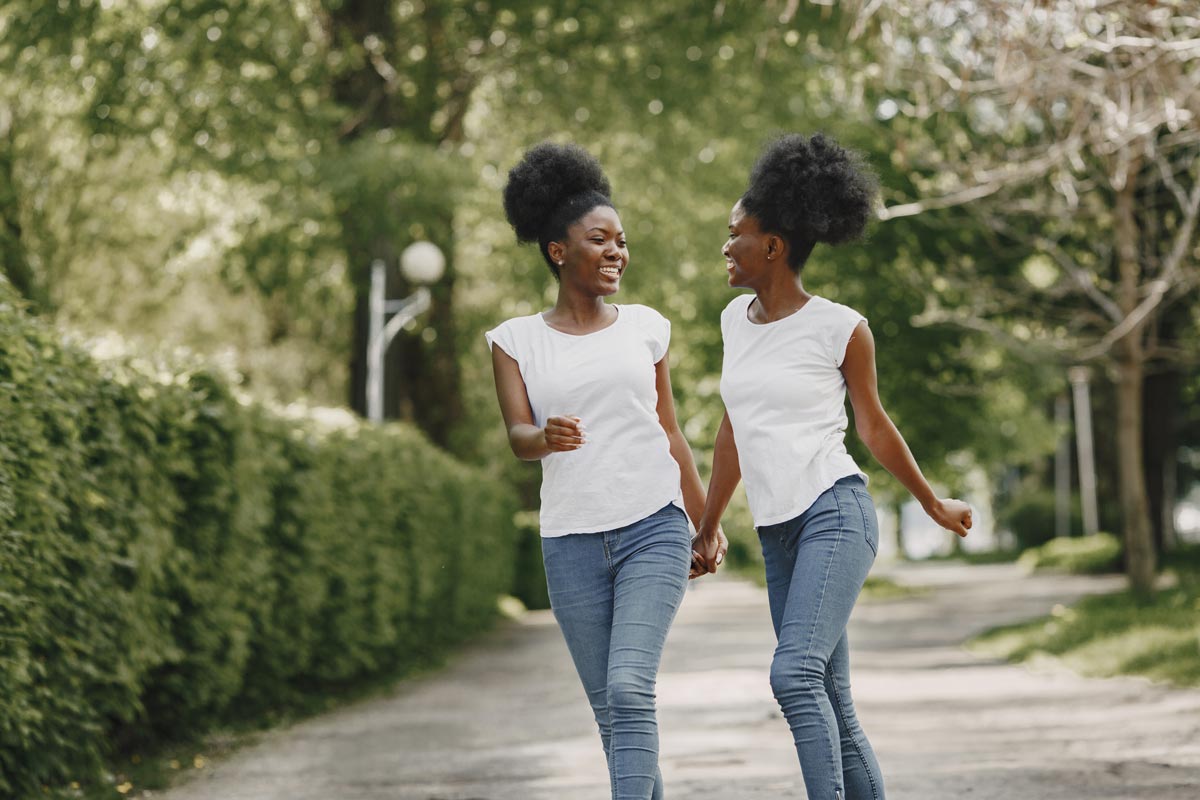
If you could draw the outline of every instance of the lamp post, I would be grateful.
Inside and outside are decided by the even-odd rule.
[[[410,282],[418,285],[417,290],[409,297],[399,300],[386,300],[386,266],[383,260],[377,259],[372,262],[371,281],[369,297],[369,328],[367,352],[366,402],[368,419],[373,422],[383,421],[383,390],[384,356],[389,345],[401,328],[431,306],[431,294],[426,285],[436,282],[443,273],[446,261],[442,252],[434,243],[419,240],[405,248],[400,257],[401,271]]]
[[[1072,387],[1074,401],[1080,488],[1081,492],[1083,526],[1085,535],[1095,534],[1099,529],[1095,464],[1089,390],[1090,370],[1084,366],[1075,366],[1068,369],[1068,379]]]

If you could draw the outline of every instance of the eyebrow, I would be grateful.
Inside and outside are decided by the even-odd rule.
[[[593,231],[597,231],[608,234],[611,231],[605,227],[598,226],[594,226],[588,229],[585,233],[589,233]],[[617,235],[623,235],[625,231],[617,231]]]

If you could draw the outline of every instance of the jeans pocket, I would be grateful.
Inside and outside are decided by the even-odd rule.
[[[873,555],[877,557],[879,542],[879,528],[872,499],[865,489],[856,488],[851,489],[861,514],[864,538]]]

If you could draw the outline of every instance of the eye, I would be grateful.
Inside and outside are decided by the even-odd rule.
[[[626,241],[623,239],[618,241],[618,246],[624,249],[627,245]]]

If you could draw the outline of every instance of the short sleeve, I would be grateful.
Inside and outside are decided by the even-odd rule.
[[[734,297],[726,306],[722,311],[720,319],[721,330],[723,339],[728,339],[731,327],[739,314],[744,320],[746,313],[746,309],[755,296],[752,294],[742,294]]]
[[[844,360],[847,348],[854,331],[860,322],[865,322],[866,318],[855,310],[843,305],[835,304],[833,310],[836,312],[831,327],[831,357],[835,365],[840,368]]]
[[[669,320],[654,309],[644,306],[638,308],[640,319],[640,326],[647,335],[652,357],[653,363],[657,364],[665,355],[669,347],[671,331],[671,324]]]
[[[520,361],[520,356],[513,324],[513,320],[509,320],[488,331],[484,335],[490,349],[498,346],[504,352],[515,360]]]

